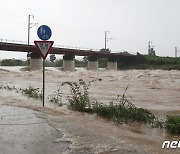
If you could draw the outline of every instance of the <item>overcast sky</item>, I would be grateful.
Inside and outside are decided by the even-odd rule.
[[[176,46],[180,48],[180,0],[4,0],[6,1],[1,0],[0,19],[1,19],[0,30],[0,38],[12,40],[27,41],[28,14],[34,15],[34,20],[31,16],[31,23],[39,22],[38,26],[31,28],[30,37],[30,41],[39,40],[37,36],[37,30],[39,26],[44,24],[49,26],[53,32],[51,39],[55,42],[54,44],[87,48],[98,49],[104,48],[104,35],[105,31],[109,31],[108,36],[110,38],[114,38],[107,42],[107,48],[109,48],[113,51],[123,51],[125,50],[131,53],[139,52],[147,55],[148,45],[148,41],[152,41],[152,45],[155,45],[156,54],[160,56],[170,56],[174,57],[174,51]],[[13,54],[15,53],[5,54],[4,52],[0,52],[0,59],[4,58],[15,57],[26,58],[24,54]],[[178,56],[180,55],[179,51]]]

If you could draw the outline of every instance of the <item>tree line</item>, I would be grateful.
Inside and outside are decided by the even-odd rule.
[[[122,57],[117,59],[118,70],[119,69],[159,69],[163,69],[168,70],[175,69],[180,70],[180,57],[178,58],[166,57],[162,57],[146,55],[142,55],[138,54],[137,56],[131,57]],[[0,61],[0,65],[3,66],[29,66],[30,62],[29,60],[25,60],[25,61],[17,59],[5,59]],[[63,63],[63,60],[61,59],[57,59],[53,56],[50,60],[46,60],[45,62],[45,66],[48,67],[62,67]],[[81,60],[79,60],[75,59],[75,66],[78,67],[87,67],[88,59],[89,58],[85,57]],[[100,58],[99,60],[98,58],[99,67],[102,68],[106,68],[107,66],[107,59],[105,58]]]

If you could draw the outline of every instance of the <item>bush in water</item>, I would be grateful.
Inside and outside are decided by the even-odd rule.
[[[167,120],[165,122],[165,126],[168,131],[175,134],[180,134],[180,116],[167,116]]]

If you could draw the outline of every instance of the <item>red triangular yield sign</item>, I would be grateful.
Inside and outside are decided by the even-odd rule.
[[[38,49],[38,50],[40,53],[43,59],[45,60],[47,56],[51,49],[54,42],[55,41],[34,41],[35,44]]]

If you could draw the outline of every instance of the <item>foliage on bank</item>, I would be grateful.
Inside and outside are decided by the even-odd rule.
[[[172,70],[180,70],[180,56],[179,58],[165,57],[152,56],[146,55],[142,55],[138,54],[137,56],[129,57],[124,57],[118,58],[117,63],[118,69],[122,70],[133,69],[153,69]],[[14,59],[5,59],[0,62],[1,66],[25,66],[29,65],[29,60],[25,61]],[[81,60],[74,59],[75,58],[72,56],[66,55],[64,58],[67,60],[72,60],[73,58],[75,61],[75,66],[78,67],[87,67],[87,61],[90,60],[92,61],[97,59],[98,58],[92,57],[88,57],[90,58],[85,57]],[[57,60],[56,61],[54,56],[50,60],[52,61],[46,60],[45,62],[45,66],[48,67],[62,67],[63,63],[63,59]],[[98,63],[100,68],[106,68],[107,66],[107,58],[101,58],[99,59],[98,59]],[[53,62],[52,59],[53,58]]]
[[[123,57],[118,59],[118,68],[121,69],[154,69],[171,70],[180,70],[180,56],[179,58],[165,57],[152,56],[146,55],[137,55],[139,56],[131,57]]]
[[[0,62],[1,66],[26,66],[29,64],[27,63],[29,62],[16,59],[5,59]]]

